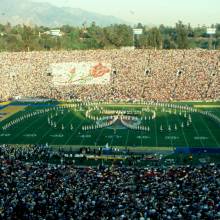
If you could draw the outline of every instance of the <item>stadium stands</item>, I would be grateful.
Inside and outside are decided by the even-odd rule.
[[[220,169],[214,165],[207,165],[204,167],[197,167],[187,166],[163,168],[145,168],[125,167],[121,166],[117,167],[79,168],[67,165],[55,165],[44,163],[40,160],[49,156],[47,149],[43,147],[35,147],[34,149],[26,147],[16,148],[4,145],[0,147],[0,154],[1,158],[0,162],[1,170],[0,175],[1,179],[0,184],[0,219],[41,219],[52,220],[75,219],[84,220],[89,219],[104,220],[111,219],[120,220],[130,219],[134,220],[155,219],[211,219],[215,220],[220,219]],[[28,160],[35,157],[35,162],[26,163],[21,160]]]
[[[17,96],[28,97],[43,97],[61,99],[68,100],[66,99],[75,98],[85,100],[106,100],[106,101],[119,99],[128,100],[134,100],[138,99],[166,101],[173,100],[215,100],[220,98],[220,51],[210,51],[197,49],[199,50],[133,50],[129,51],[121,50],[106,50],[70,51],[32,52],[8,53],[1,53],[0,58],[1,62],[0,67],[0,79],[1,83],[0,100],[6,100]],[[78,85],[56,86],[53,83],[53,75],[50,69],[51,63],[74,62],[91,62],[89,61],[110,63],[112,66],[112,71],[111,80],[109,85]]]
[[[197,220],[204,219],[216,220],[220,218],[220,171],[219,166],[213,164],[198,166],[146,167],[147,168],[125,167],[123,163],[118,166],[79,167],[61,162],[52,164],[48,162],[57,152],[48,150],[46,146],[18,146],[0,145],[0,219],[45,220],[88,220],[92,219],[99,220],[151,220],[162,219],[167,220],[172,219],[176,220],[189,219]],[[0,95],[0,101],[5,101],[17,97],[24,97],[23,101],[40,97],[52,99],[67,100],[71,99],[112,101],[119,100],[145,100],[162,101],[179,100],[183,101],[198,100],[220,100],[220,51],[199,50],[104,50],[33,52],[9,53],[4,52],[0,53],[0,80],[1,84]],[[50,65],[69,62],[80,63],[90,62],[111,64],[111,77],[109,84],[91,85],[80,84],[55,85],[53,79],[54,75]],[[71,68],[71,74],[75,74],[75,69]],[[98,69],[103,66],[98,64]]]

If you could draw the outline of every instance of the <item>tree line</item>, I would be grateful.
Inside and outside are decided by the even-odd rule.
[[[64,50],[87,49],[109,49],[134,46],[138,48],[175,49],[188,49],[192,48],[215,49],[220,49],[220,24],[213,25],[216,29],[216,34],[211,37],[206,33],[207,27],[203,26],[193,27],[189,24],[185,24],[180,21],[176,23],[175,27],[165,26],[163,24],[157,27],[151,27],[145,26],[139,23],[134,27],[143,29],[143,33],[140,35],[133,35],[133,27],[125,24],[117,24],[104,27],[100,27],[93,22],[90,26],[73,27],[68,25],[64,25],[61,27],[54,29],[60,29],[62,33],[62,36],[53,36],[47,33],[51,28],[40,26],[35,26],[19,25],[13,26],[9,23],[4,25],[0,23],[0,51],[22,51],[45,50]]]

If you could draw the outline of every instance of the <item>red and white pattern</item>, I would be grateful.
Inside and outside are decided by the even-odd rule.
[[[79,85],[100,84],[106,84],[110,82],[111,68],[111,64],[107,63],[95,62],[80,62],[78,63],[71,62],[67,63],[61,63],[51,64],[51,65],[53,80],[54,85],[58,86],[69,85],[74,85],[72,84]]]

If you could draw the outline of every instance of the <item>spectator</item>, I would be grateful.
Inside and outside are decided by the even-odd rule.
[[[216,166],[196,167],[188,166],[165,168],[127,168],[123,167],[95,168],[76,168],[65,165],[53,165],[40,162],[36,163],[26,163],[19,159],[21,154],[24,157],[29,157],[34,152],[38,155],[40,151],[47,152],[43,147],[27,148],[15,148],[8,146],[0,146],[1,157],[0,188],[0,215],[2,219],[100,219],[104,220],[111,219],[132,219],[136,220],[151,219],[220,219],[220,170]]]
[[[215,100],[220,98],[220,63],[219,59],[220,55],[220,51],[192,50],[135,50],[131,51],[119,50],[88,50],[90,51],[32,52],[8,53],[0,53],[1,64],[0,65],[0,79],[1,85],[0,96],[0,100],[6,100],[12,97],[18,96],[29,97],[45,97],[59,99],[66,99],[75,98],[83,100],[103,100],[107,101],[116,100],[138,100],[142,99],[149,100],[167,101],[174,100]],[[110,85],[74,85],[62,87],[55,87],[52,81],[52,76],[47,72],[51,63],[70,62],[83,62],[89,61],[111,63],[114,74],[112,73]],[[150,73],[146,75],[146,69],[150,69]]]

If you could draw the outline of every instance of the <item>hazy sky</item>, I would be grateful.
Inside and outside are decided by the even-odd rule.
[[[174,25],[178,20],[182,20],[185,23],[190,23],[194,26],[199,24],[202,25],[204,24],[209,25],[215,23],[220,23],[220,0],[31,0],[33,1],[44,2],[48,2],[55,5],[60,7],[65,6],[83,9],[103,14],[116,16],[130,22],[141,22],[145,24],[153,24],[157,25],[162,23],[168,25]]]

